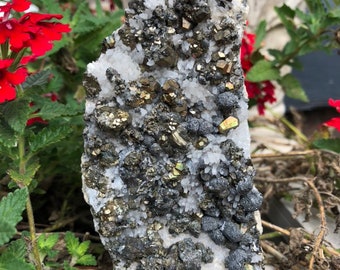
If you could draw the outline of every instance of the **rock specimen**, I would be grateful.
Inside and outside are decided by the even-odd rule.
[[[84,82],[87,93],[84,132],[85,148],[82,160],[83,186],[86,201],[90,204],[96,228],[112,258],[114,269],[152,270],[157,269],[176,270],[215,269],[261,269],[261,253],[259,245],[259,231],[255,215],[263,199],[253,185],[254,169],[249,158],[249,135],[247,123],[247,106],[239,55],[246,5],[244,0],[136,0],[130,2],[126,14],[125,24],[117,31],[103,41],[103,51],[98,60],[89,64]]]

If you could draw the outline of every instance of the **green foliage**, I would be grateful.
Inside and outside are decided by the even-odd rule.
[[[33,265],[29,263],[26,262],[25,258],[27,254],[27,249],[24,240],[20,239],[11,242],[5,250],[1,253],[0,258],[0,269],[9,270],[33,270],[35,269]]]
[[[279,80],[287,96],[293,98],[306,102],[308,102],[309,101],[307,96],[302,87],[300,83],[293,75],[289,74],[288,74],[284,76]]]
[[[46,257],[53,258],[58,254],[58,251],[53,249],[58,241],[59,237],[59,234],[55,233],[47,235],[46,234],[42,234],[38,237],[37,242],[38,247],[42,263],[44,261]]]
[[[32,160],[31,162],[26,165],[25,172],[23,173],[18,170],[20,169],[14,170],[16,169],[9,169],[7,172],[8,174],[11,178],[18,186],[22,185],[29,186],[31,183],[34,177],[40,166],[40,164],[36,161],[38,160]]]
[[[28,77],[24,83],[23,82],[22,86],[25,90],[28,89],[38,86],[42,86],[47,84],[50,74],[51,73],[47,70],[44,70],[40,72],[32,75]]]
[[[5,151],[4,149],[9,148],[16,146],[17,140],[17,139],[14,132],[10,127],[4,120],[5,119],[0,119],[0,153],[2,153],[2,149]],[[1,147],[2,145],[2,148]]]
[[[338,153],[340,153],[340,139],[338,138],[336,139],[319,139],[314,141],[312,145],[316,148],[323,149],[331,150],[332,151]]]
[[[272,49],[267,50],[272,57],[268,63],[264,65],[265,59],[256,57],[252,58],[254,65],[247,75],[248,81],[258,82],[265,79],[276,80],[281,84],[287,96],[307,102],[308,99],[299,82],[291,75],[287,75],[283,77],[279,75],[282,67],[287,66],[295,68],[302,68],[298,57],[315,51],[320,50],[328,52],[339,47],[339,43],[336,39],[335,31],[338,27],[340,23],[340,14],[339,3],[335,2],[336,5],[332,5],[330,1],[312,0],[305,0],[309,10],[305,11],[298,8],[293,9],[284,3],[281,7],[274,7],[279,18],[288,34],[290,39],[285,45],[282,50]],[[258,51],[261,47],[261,42],[264,38],[266,25],[264,21],[257,26],[255,49],[254,55],[258,55]]]
[[[22,135],[24,132],[29,115],[33,112],[28,103],[27,100],[22,99],[18,99],[11,102],[9,102],[3,105],[0,109],[2,112],[3,118],[7,123],[12,130],[14,131],[20,135]]]
[[[29,144],[30,150],[34,153],[48,147],[53,144],[58,142],[65,138],[68,134],[72,132],[72,129],[68,126],[48,126],[44,128],[38,133],[31,138],[30,137]]]
[[[262,20],[257,27],[256,31],[255,35],[256,33],[255,49],[259,49],[263,40],[264,39],[266,34],[266,30],[267,24],[265,20]]]
[[[257,62],[256,62],[254,66],[252,68],[247,74],[246,79],[251,82],[259,82],[269,80],[276,80],[280,78],[280,74],[278,69],[274,67],[273,67],[271,63],[265,60],[261,60]]]
[[[73,233],[69,232],[66,232],[65,237],[66,246],[69,253],[72,256],[71,265],[75,264],[91,266],[89,265],[96,265],[96,261],[94,257],[94,256],[85,253],[89,250],[88,249],[90,244],[90,241],[85,241],[81,243],[79,243],[79,239],[75,237]]]
[[[4,198],[0,202],[0,245],[2,245],[10,240],[11,237],[15,234],[16,230],[15,228],[17,224],[22,218],[22,213],[25,208],[28,195],[28,191],[27,188],[23,188],[17,190],[12,193],[10,193]]]

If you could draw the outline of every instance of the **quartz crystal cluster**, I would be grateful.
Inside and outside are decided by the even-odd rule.
[[[85,148],[82,160],[83,188],[86,201],[90,204],[96,228],[112,258],[114,269],[160,270],[233,269],[261,269],[261,251],[259,245],[259,228],[256,213],[262,203],[262,197],[253,185],[254,169],[249,158],[249,134],[246,120],[247,106],[239,57],[246,5],[244,0],[136,0],[129,2],[124,25],[103,41],[102,53],[97,61],[89,64],[84,79],[84,85],[87,93],[84,132]]]

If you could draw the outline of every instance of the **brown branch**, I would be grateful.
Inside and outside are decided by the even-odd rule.
[[[320,220],[321,221],[320,228],[321,228],[319,233],[316,237],[314,243],[312,255],[309,262],[309,270],[313,270],[313,265],[320,249],[321,248],[325,248],[321,245],[327,230],[327,226],[325,210],[321,196],[314,183],[315,178],[313,179],[309,179],[306,177],[297,177],[277,179],[270,179],[262,177],[255,177],[255,181],[258,181],[270,183],[289,183],[298,181],[302,181],[308,185],[313,192],[319,208]],[[282,228],[276,226],[271,224],[270,227],[275,230],[285,234],[286,235],[290,235],[289,231],[285,230],[284,232]],[[270,224],[262,224],[265,226]],[[340,255],[337,253],[336,251],[336,255]],[[275,226],[275,228],[273,227],[271,226]],[[329,251],[329,249],[326,250]],[[328,252],[331,253],[333,252]]]
[[[263,249],[263,250],[272,255],[280,261],[282,262],[283,261],[288,261],[287,257],[276,249],[271,246],[264,241],[261,241],[261,246]]]
[[[307,180],[306,182],[308,185],[313,191],[316,200],[318,204],[319,208],[321,223],[321,228],[319,233],[315,240],[314,244],[313,251],[311,258],[309,262],[309,269],[312,270],[314,262],[323,240],[326,233],[327,227],[327,225],[325,211],[323,203],[321,196],[313,182],[315,178],[312,180]]]
[[[271,229],[278,232],[283,235],[290,237],[290,231],[286,229],[280,227],[264,220],[261,221],[261,222],[263,226]],[[336,250],[330,247],[325,247],[327,246],[322,245],[322,249],[324,250],[327,255],[332,256],[330,255],[336,256],[340,256],[340,253]],[[310,241],[306,239],[304,239],[303,238],[302,243],[306,245],[310,245]],[[313,239],[314,237],[314,236],[308,233],[306,233],[306,237],[309,239]]]
[[[286,158],[284,159],[290,158],[293,156],[305,156],[311,154],[316,154],[314,153],[318,150],[308,150],[304,151],[294,151],[286,153],[282,153],[258,154],[252,154],[251,157],[253,159],[259,158],[263,159],[270,158]]]

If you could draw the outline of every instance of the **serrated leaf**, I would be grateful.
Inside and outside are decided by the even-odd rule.
[[[19,221],[21,221],[22,217],[21,215],[25,208],[28,195],[28,191],[27,188],[23,188],[17,190],[12,193],[10,193],[0,201],[0,224],[8,224],[4,226],[0,226],[0,245],[3,245],[8,237],[12,237],[16,230],[15,227]],[[13,234],[13,230],[9,230],[11,228],[15,229]]]
[[[337,153],[340,153],[340,139],[338,138],[336,139],[319,139],[313,142],[313,146],[316,148],[320,149],[324,149],[333,151]]]
[[[66,231],[65,236],[66,247],[70,255],[75,256],[76,256],[77,252],[77,249],[79,245],[79,239],[75,237],[73,233],[71,232],[67,232]]]
[[[80,243],[77,249],[77,256],[80,257],[84,255],[87,251],[89,247],[90,243],[90,241],[85,241],[81,243]]]
[[[27,254],[27,248],[24,240],[22,239],[17,239],[19,240],[11,241],[11,242],[6,250],[6,253],[10,253],[14,255],[18,258],[22,259],[26,259],[25,258]]]
[[[78,114],[81,113],[78,109],[72,108],[68,106],[61,103],[55,102],[50,102],[43,104],[39,112],[37,112],[34,116],[43,118],[45,120],[50,120],[55,118],[69,116],[73,116]]]
[[[33,88],[31,87],[38,86],[42,86],[46,84],[47,84],[49,77],[51,73],[47,70],[43,70],[43,71],[37,73],[29,76],[22,85],[23,88],[26,89]]]
[[[28,102],[25,100],[19,100],[19,99],[7,103],[4,107],[3,114],[4,112],[4,117],[10,127],[15,131],[21,135],[24,133],[24,130],[26,126],[27,121],[29,118],[30,113],[31,114],[32,110],[29,106]]]
[[[47,88],[47,92],[57,92],[63,87],[64,83],[64,81],[62,75],[56,70],[54,70],[52,71],[53,77],[48,84],[46,88]]]
[[[81,24],[82,19],[84,19],[84,17],[93,16],[90,11],[89,8],[89,6],[87,2],[83,1],[78,5],[77,9],[72,18],[71,24],[72,30],[73,28],[73,33],[76,33],[75,28],[80,22]]]
[[[285,93],[288,97],[300,100],[306,102],[308,102],[309,101],[307,96],[300,83],[293,75],[289,74],[288,74],[283,77],[282,77],[280,81],[279,81],[282,86]]]
[[[0,144],[7,148],[11,148],[16,146],[17,144],[17,139],[15,135],[13,130],[7,125],[4,124],[6,123],[1,123],[0,121]]]
[[[59,237],[59,234],[57,233],[53,233],[48,235],[44,234],[41,234],[38,238],[37,242],[38,244],[38,248],[42,250],[48,249],[49,250],[53,248],[58,241]]]
[[[26,262],[22,259],[18,258],[14,255],[13,254],[9,255],[3,254],[0,257],[0,270],[33,270],[35,269],[34,266]]]
[[[266,34],[266,28],[267,24],[265,20],[262,20],[257,27],[256,32],[256,38],[255,45],[254,45],[256,50],[257,49],[261,47],[261,44]]]
[[[76,264],[86,266],[93,266],[97,265],[97,264],[96,260],[94,256],[90,254],[86,254],[79,258],[76,262]]]
[[[44,149],[49,146],[60,141],[66,137],[66,136],[72,132],[72,128],[68,126],[58,126],[50,127],[52,126],[48,126],[44,128],[29,140],[29,144],[30,150],[34,153],[43,149]]]
[[[15,183],[20,183],[26,185],[24,186],[29,186],[33,179],[36,173],[40,167],[40,164],[37,162],[33,162],[27,166],[25,172],[25,174],[20,173],[12,169],[9,169],[7,172],[8,174]]]
[[[265,60],[261,60],[255,63],[255,64],[249,71],[246,75],[246,80],[250,81],[251,82],[260,82],[268,80],[276,80],[280,78],[280,73],[278,69],[272,66],[271,62]]]
[[[2,245],[8,242],[13,236],[16,232],[16,230],[15,226],[12,225],[7,222],[7,221],[0,219],[0,245]]]

